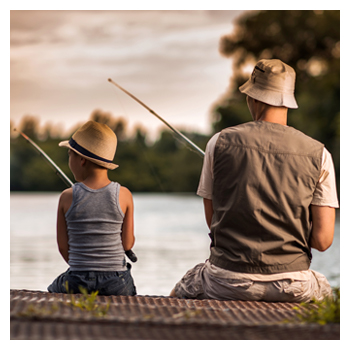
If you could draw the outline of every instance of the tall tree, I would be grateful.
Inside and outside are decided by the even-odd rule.
[[[248,79],[257,61],[264,58],[275,58],[280,59],[294,68],[297,75],[295,94],[300,109],[290,110],[288,120],[289,124],[324,143],[332,154],[339,179],[340,152],[340,11],[317,11],[295,10],[281,11],[270,11],[248,12],[236,22],[232,32],[222,37],[220,43],[220,51],[223,55],[232,59],[233,65],[233,72],[230,87],[221,100],[217,102],[213,111],[212,124],[214,133],[226,127],[252,120],[246,105],[245,96],[239,92],[238,87]]]

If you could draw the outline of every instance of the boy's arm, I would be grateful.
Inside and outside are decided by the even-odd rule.
[[[135,242],[134,231],[134,207],[132,195],[130,191],[125,187],[121,187],[120,192],[120,196],[119,196],[121,207],[124,213],[124,218],[122,228],[122,244],[125,251],[131,250]]]
[[[63,191],[60,197],[57,214],[57,242],[59,250],[62,256],[67,263],[69,258],[68,253],[69,246],[68,245],[68,238],[67,227],[65,218],[65,214],[68,210],[72,202],[73,192],[72,188],[70,188],[64,191]]]

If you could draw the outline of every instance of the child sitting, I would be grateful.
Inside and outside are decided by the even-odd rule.
[[[60,142],[59,146],[68,148],[69,160],[69,166],[77,183],[72,187],[63,191],[60,197],[57,216],[57,241],[60,253],[69,266],[68,270],[56,278],[48,288],[48,292],[65,293],[82,293],[82,288],[89,293],[96,291],[101,295],[136,295],[136,289],[130,271],[131,265],[125,261],[125,252],[133,247],[135,239],[134,235],[133,200],[131,192],[126,188],[115,182],[111,182],[108,177],[108,169],[113,170],[119,166],[112,163],[115,154],[117,143],[117,138],[114,132],[107,126],[90,120],[77,130],[69,141]]]

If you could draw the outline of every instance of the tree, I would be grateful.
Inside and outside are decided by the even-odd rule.
[[[109,173],[110,179],[119,182],[134,192],[196,192],[202,164],[202,160],[196,153],[191,151],[186,143],[167,129],[163,130],[158,140],[152,144],[146,142],[146,131],[141,127],[137,127],[132,136],[127,136],[125,119],[119,117],[115,118],[108,112],[94,110],[89,119],[108,124],[118,136],[118,144],[115,157],[115,161],[120,167]],[[22,137],[18,137],[18,133],[12,133],[10,141],[10,191],[62,191],[66,186],[34,148],[27,143]],[[70,179],[74,180],[68,165],[68,159],[67,148],[57,147],[63,136],[58,137],[54,127],[48,125],[44,132],[45,138],[39,138],[44,133],[39,130],[39,119],[26,116],[22,119],[20,129],[25,131],[52,159]],[[208,136],[193,133],[186,136],[204,149]]]
[[[118,140],[122,140],[126,138],[126,124],[127,124],[126,120],[122,117],[117,118],[113,117],[111,113],[97,109],[91,113],[90,120],[100,123],[108,125],[115,133],[117,136]]]
[[[275,58],[280,59],[294,68],[297,76],[295,94],[300,109],[288,111],[288,123],[310,136],[322,142],[333,155],[336,171],[339,181],[340,153],[340,11],[314,11],[297,10],[279,11],[271,11],[249,12],[238,20],[232,33],[222,37],[220,41],[220,52],[227,57],[232,58],[233,66],[230,88],[221,100],[216,103],[212,115],[212,124],[214,133],[227,127],[252,120],[245,102],[245,95],[241,94],[238,89],[249,77],[257,61],[264,58],[270,59]]]

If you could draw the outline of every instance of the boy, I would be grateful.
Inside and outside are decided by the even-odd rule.
[[[112,163],[117,145],[117,138],[114,132],[107,126],[90,120],[77,130],[69,141],[60,142],[59,147],[68,147],[69,161],[69,166],[77,183],[72,187],[63,191],[60,197],[57,216],[57,241],[60,253],[69,266],[68,270],[56,278],[48,288],[48,292],[65,293],[79,293],[83,287],[89,293],[98,290],[100,295],[136,295],[136,290],[130,271],[131,265],[125,261],[125,251],[130,250],[134,244],[133,200],[131,192],[126,188],[115,182],[111,182],[108,177],[108,169],[113,170],[119,166]]]

